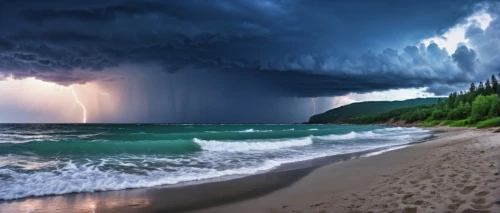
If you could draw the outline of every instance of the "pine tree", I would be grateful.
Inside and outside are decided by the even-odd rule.
[[[466,93],[462,91],[460,91],[457,97],[459,98],[456,98],[460,101],[458,102],[465,102],[466,100],[466,94],[465,96]]]
[[[481,95],[484,94],[484,89],[485,91],[484,87],[483,83],[484,82],[480,81],[477,91],[477,95]]]
[[[498,96],[500,96],[500,85],[498,85],[497,88],[496,93],[497,91]],[[500,78],[500,73],[499,75],[499,80]]]
[[[474,82],[472,82],[468,92],[465,99],[466,99],[466,102],[470,103],[471,105],[474,100],[476,95],[477,89]]]
[[[470,93],[474,93],[476,91],[476,87],[474,83],[471,83],[471,85],[469,91]]]
[[[454,105],[455,95],[454,97],[453,93],[450,93],[450,94],[447,100],[447,107],[448,109],[452,109]]]
[[[492,88],[494,92],[498,91],[498,81],[496,77],[494,76],[496,75],[492,75],[491,80]]]
[[[496,92],[499,97],[500,97],[500,84],[497,88],[497,91]]]
[[[453,107],[455,108],[459,105],[460,101],[460,96],[458,96],[457,92],[454,92],[453,94],[454,102]]]
[[[490,95],[494,93],[489,79],[488,78],[485,84],[485,89],[483,95],[488,96],[486,95]]]

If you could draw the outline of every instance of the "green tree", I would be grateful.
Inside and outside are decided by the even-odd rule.
[[[469,89],[470,94],[471,93],[474,93],[476,91],[476,87],[474,82],[472,83],[471,84],[471,85]]]
[[[462,91],[461,90],[457,97],[458,102],[465,102],[466,100],[466,95],[464,94],[467,94]]]
[[[451,94],[450,92],[450,94],[447,100],[447,107],[448,109],[452,109],[454,104],[455,97],[452,92]]]
[[[441,120],[447,117],[447,113],[444,111],[440,109],[435,109],[437,110],[434,110],[429,118],[432,120]]]
[[[498,86],[497,90],[497,94],[500,98],[500,86]]]
[[[453,107],[457,107],[459,104],[461,100],[460,100],[461,98],[457,92],[454,92],[453,94],[454,100]]]
[[[498,84],[497,89],[496,91],[498,96],[500,96],[500,84],[499,86]],[[499,75],[499,80],[500,78],[500,73]]]
[[[481,80],[480,82],[477,89],[477,93],[478,95],[482,95],[483,94],[485,89],[484,88],[483,82]]]
[[[488,78],[485,84],[485,88],[484,93],[483,95],[487,96],[488,95],[494,94],[494,92],[490,83],[490,81]]]
[[[471,103],[470,105],[467,101],[464,105],[464,112],[466,112],[466,117],[470,115],[471,113]]]
[[[468,117],[470,112],[470,104],[466,103],[465,105],[463,102],[460,102],[453,110],[448,113],[447,119],[450,120],[459,120],[464,119]]]
[[[497,92],[498,90],[498,81],[496,77],[494,76],[496,75],[492,75],[491,80],[492,88],[494,92]]]
[[[474,123],[487,119],[489,117],[497,116],[499,111],[500,104],[500,100],[497,95],[484,96],[480,95],[479,95],[473,103],[472,105],[471,120]]]

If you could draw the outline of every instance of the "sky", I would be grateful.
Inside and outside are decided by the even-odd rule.
[[[500,72],[500,2],[490,0],[361,0],[353,1],[315,0],[216,0],[212,1],[190,0],[181,1],[131,0],[0,0],[0,122],[75,123],[116,123],[292,123],[306,121],[311,115],[353,102],[383,100],[401,100],[422,97],[446,96],[450,92],[467,89],[471,82],[478,82]]]

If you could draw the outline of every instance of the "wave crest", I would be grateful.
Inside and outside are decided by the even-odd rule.
[[[279,149],[300,146],[305,146],[310,145],[313,143],[311,135],[310,137],[298,138],[280,139],[260,140],[238,141],[225,141],[209,140],[205,140],[194,138],[193,141],[194,142],[201,146],[202,149],[208,151],[231,152],[243,152],[247,151],[270,150]]]
[[[369,139],[374,138],[389,137],[399,139],[408,139],[412,137],[408,134],[418,133],[422,133],[429,132],[429,130],[424,130],[419,128],[413,127],[409,128],[399,127],[393,127],[389,128],[378,129],[372,131],[358,132],[353,131],[349,133],[340,135],[336,134],[321,136],[315,136],[314,139],[327,140],[341,140],[362,139]]]
[[[375,130],[376,132],[389,133],[421,133],[430,132],[430,130],[427,130],[416,127],[388,127],[390,128],[386,128]]]
[[[253,132],[272,132],[272,130],[255,130],[251,128],[252,129],[248,129],[240,131],[235,131],[238,132],[242,132],[246,133]]]
[[[20,173],[9,169],[0,169],[0,175],[5,175],[11,177],[15,181],[7,181],[0,179],[0,201],[23,198],[33,196],[56,195],[71,193],[75,193],[105,191],[148,187],[192,181],[202,180],[224,176],[253,174],[262,171],[268,170],[279,166],[281,163],[277,161],[268,160],[259,165],[222,170],[217,170],[209,168],[185,168],[177,172],[157,170],[153,171],[148,171],[147,175],[112,172],[102,170],[95,166],[77,165],[70,161],[62,168],[54,172],[37,172],[29,174]]]
[[[256,130],[252,128],[243,130],[235,131],[206,131],[204,132],[211,133],[219,133],[236,132],[245,133],[262,132],[271,132],[274,130]]]
[[[346,140],[360,138],[372,138],[382,136],[382,134],[373,133],[372,131],[369,131],[365,132],[351,132],[346,134],[338,135],[335,134],[322,136],[315,136],[315,138],[323,140]]]

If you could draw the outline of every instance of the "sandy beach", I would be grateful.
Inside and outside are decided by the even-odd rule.
[[[424,143],[366,158],[362,158],[336,164],[329,165],[316,170],[291,186],[274,192],[264,196],[240,202],[201,210],[197,212],[333,212],[337,213],[346,212],[401,212],[405,213],[422,212],[436,212],[493,213],[500,212],[500,133],[494,133],[490,130],[482,130],[447,128],[435,128],[437,138]]]
[[[500,133],[493,133],[493,129],[483,130],[460,128],[434,128],[435,135],[426,142],[368,157],[362,157],[350,160],[354,156],[344,156],[333,159],[327,158],[304,162],[293,168],[225,181],[214,182],[178,187],[157,187],[127,190],[39,197],[0,202],[0,212],[194,212],[336,212],[401,212],[405,213],[422,212],[436,212],[495,213],[500,212]],[[340,163],[327,163],[334,161]]]

